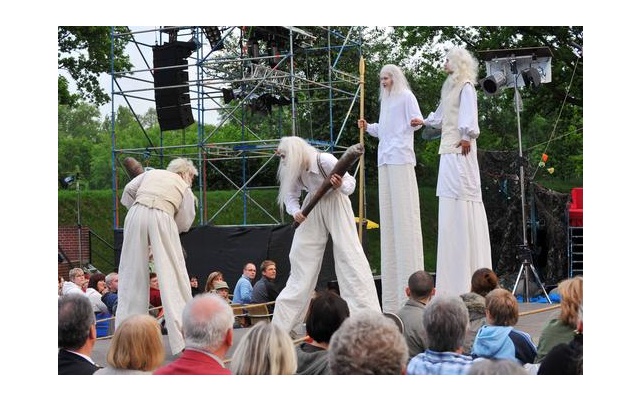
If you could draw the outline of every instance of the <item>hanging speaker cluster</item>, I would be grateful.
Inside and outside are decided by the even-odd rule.
[[[153,47],[154,77],[154,82],[156,110],[161,131],[184,129],[194,123],[189,92],[188,58],[196,49],[196,44],[192,42],[173,41],[165,44]]]

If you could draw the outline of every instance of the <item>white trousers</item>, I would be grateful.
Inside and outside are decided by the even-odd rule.
[[[322,198],[300,226],[295,231],[289,256],[291,266],[290,275],[284,288],[277,297],[272,322],[289,332],[299,324],[303,322],[318,279],[329,234],[332,238],[335,269],[341,296],[347,303],[352,316],[363,310],[373,310],[381,313],[372,273],[358,237],[355,218],[349,198],[344,194],[331,190]],[[305,205],[312,195],[306,195]]]
[[[404,165],[383,165],[379,167],[379,195],[381,259],[382,309],[386,312],[395,312],[404,305],[407,299],[405,292],[409,277],[413,272],[424,269],[424,260],[419,197],[414,165],[406,164]]]
[[[118,306],[116,313],[116,329],[125,318],[131,315],[149,313],[149,244],[153,254],[155,271],[158,277],[166,327],[172,353],[177,354],[184,349],[185,343],[182,334],[182,311],[187,302],[192,298],[189,278],[185,262],[177,226],[172,216],[161,210],[149,208],[139,204],[134,204],[125,216],[123,243],[119,268]]]
[[[446,197],[439,197],[438,234],[436,281],[436,295],[459,295],[470,291],[471,285],[471,277],[476,270],[482,268],[492,268],[490,239],[487,218],[483,203],[453,199]]]

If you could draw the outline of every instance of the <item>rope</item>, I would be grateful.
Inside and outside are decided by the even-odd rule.
[[[546,146],[542,154],[546,153],[546,152],[551,142],[556,131],[557,125],[559,121],[560,116],[564,107],[566,103],[566,100],[569,94],[569,91],[572,85],[573,80],[576,72],[577,67],[580,58],[577,54],[577,59],[573,69],[570,81],[567,87],[564,99],[560,108],[551,134],[549,139],[546,143]],[[535,178],[536,173],[540,167],[538,163],[537,166],[533,174],[531,179]]]

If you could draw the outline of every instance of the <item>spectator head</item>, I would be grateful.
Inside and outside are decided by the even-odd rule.
[[[159,290],[159,282],[158,278],[157,273],[153,272],[150,272],[149,275],[149,281],[150,287],[155,289]]]
[[[243,271],[243,275],[247,277],[247,278],[251,280],[255,279],[257,270],[256,265],[252,263],[248,263],[244,266]]]
[[[488,293],[486,297],[486,315],[487,321],[490,325],[503,326],[514,326],[517,324],[519,316],[519,309],[517,299],[510,291],[501,288],[497,288]]]
[[[561,299],[560,304],[560,320],[575,329],[577,327],[579,316],[579,310],[583,302],[583,280],[582,276],[577,276],[560,282],[558,287],[558,291]]]
[[[222,272],[218,271],[214,271],[209,274],[207,281],[205,285],[205,292],[210,292],[215,291],[214,284],[215,286],[215,282],[219,282],[224,280],[224,278]]]
[[[348,306],[345,300],[333,292],[329,291],[322,291],[317,293],[311,301],[307,314],[306,321],[305,320],[307,334],[314,340],[319,343],[324,343],[328,344],[333,334],[350,315]]]
[[[226,301],[219,296],[213,293],[205,293],[195,297],[185,305],[182,316],[183,331],[186,347],[205,350],[214,353],[223,348],[225,352],[228,347],[231,347],[232,343],[234,316],[233,311]]]
[[[72,282],[78,286],[82,288],[85,283],[85,273],[82,268],[73,268],[69,270],[69,281]]]
[[[426,304],[423,316],[423,322],[426,332],[426,339],[427,349],[437,352],[457,352],[463,348],[467,329],[469,322],[469,314],[466,306],[460,296],[436,296]]]
[[[242,337],[233,355],[230,368],[234,375],[290,375],[295,374],[297,367],[297,356],[293,342],[288,333],[277,325],[265,321],[261,321],[251,327],[247,333]]]
[[[261,270],[262,275],[272,280],[276,278],[277,268],[276,269],[276,264],[274,261],[270,260],[264,260],[261,264],[260,268]]]
[[[471,292],[476,293],[484,297],[492,290],[498,287],[498,278],[494,271],[488,268],[480,268],[473,273],[471,281]]]
[[[364,311],[346,319],[331,338],[328,353],[330,372],[335,375],[396,375],[405,373],[408,358],[408,348],[405,339],[394,322],[381,313]]]
[[[89,341],[95,342],[97,336],[95,324],[96,323],[95,316],[91,302],[87,296],[83,294],[68,294],[58,298],[58,347],[63,349],[75,351],[83,347]]]
[[[434,279],[428,272],[421,270],[411,274],[408,280],[408,287],[404,290],[407,296],[415,300],[422,301],[430,299],[434,293]]]
[[[145,371],[153,371],[163,364],[165,356],[165,351],[160,326],[155,318],[146,314],[132,315],[124,320],[115,331],[107,355],[107,360],[108,364],[115,368]]]
[[[106,284],[110,292],[115,293],[118,291],[118,273],[116,272],[112,272],[107,275],[105,279]]]

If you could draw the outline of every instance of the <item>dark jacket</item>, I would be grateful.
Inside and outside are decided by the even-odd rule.
[[[100,368],[100,367],[92,363],[86,359],[76,354],[63,349],[59,349],[58,360],[58,375],[91,375]]]
[[[279,293],[279,291],[274,281],[262,276],[262,278],[256,282],[253,288],[251,302],[253,304],[263,303],[275,301]],[[274,305],[271,305],[268,307],[270,312],[273,312]]]

